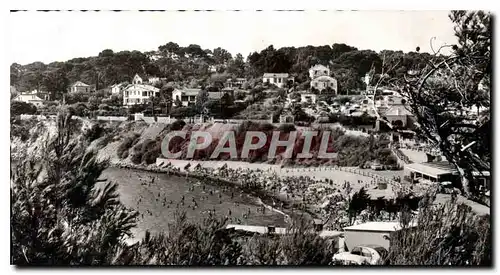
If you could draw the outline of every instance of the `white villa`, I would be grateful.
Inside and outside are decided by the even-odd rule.
[[[111,86],[111,93],[114,94],[120,94],[127,85],[125,84],[127,83],[119,83],[121,84],[116,84]]]
[[[89,85],[80,81],[76,81],[70,88],[70,92],[74,93],[79,92],[90,92],[92,91],[92,87]]]
[[[329,87],[336,95],[338,90],[337,80],[330,76],[330,69],[326,66],[318,64],[309,69],[309,75],[311,79],[310,86],[311,90],[313,88],[321,92]]]
[[[190,106],[195,104],[196,103],[196,99],[201,89],[196,88],[192,88],[190,89],[187,88],[183,89],[175,89],[172,93],[172,97],[174,104],[179,100],[182,104],[182,106]],[[224,94],[229,94],[229,96],[234,97],[233,91],[231,90],[223,90],[219,92],[208,92],[208,99],[211,100],[220,100]]]
[[[13,100],[18,101],[27,102],[25,103],[30,103],[38,107],[43,105],[43,99],[42,99],[35,94],[31,94],[20,94],[13,99]]]
[[[123,105],[128,106],[138,104],[143,104],[149,101],[150,97],[159,95],[160,89],[153,86],[147,84],[143,84],[143,80],[140,76],[136,74],[133,79],[132,83],[123,89]]]
[[[201,89],[175,89],[172,93],[172,98],[174,105],[179,99],[181,102],[183,107],[184,106],[190,106],[195,104],[196,100],[196,98]]]
[[[264,73],[263,78],[263,83],[269,84],[273,84],[280,88],[282,88],[286,85],[288,81],[294,81],[293,77],[290,77],[288,73]]]
[[[328,76],[319,76],[311,81],[310,83],[310,87],[319,90],[320,92],[328,88],[332,90],[334,94],[337,94],[337,81],[335,78]]]
[[[311,79],[314,79],[320,76],[329,76],[330,74],[330,69],[323,65],[319,64],[314,66],[309,69],[309,75]]]

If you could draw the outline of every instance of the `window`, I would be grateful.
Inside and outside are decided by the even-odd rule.
[[[352,249],[351,254],[356,255],[362,256],[362,251],[361,247],[356,247]]]
[[[372,257],[372,254],[368,249],[364,248],[362,250],[362,256],[370,258]]]
[[[325,69],[324,74],[328,74],[328,73]]]
[[[143,91],[142,94],[143,97],[147,97],[148,95],[146,91]]]
[[[318,85],[318,83],[316,82],[314,82],[314,87],[317,87]]]
[[[183,101],[188,101],[188,96],[181,96],[181,101],[182,101],[185,102]]]

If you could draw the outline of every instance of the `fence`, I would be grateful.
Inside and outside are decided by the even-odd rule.
[[[118,116],[97,116],[97,120],[108,121],[118,121],[122,122],[123,121],[127,121],[128,119],[128,117]]]
[[[397,182],[392,179],[388,178],[372,172],[353,167],[331,166],[320,166],[318,167],[296,168],[283,168],[280,170],[285,172],[300,171],[332,171],[336,170],[351,173],[360,175],[372,178],[381,181],[386,182],[390,184],[397,183]]]
[[[250,121],[256,123],[266,123],[273,124],[273,122],[272,118],[270,119],[216,119],[212,117],[209,120],[210,123],[223,123],[236,124],[240,124],[246,121]]]
[[[56,115],[37,115],[21,114],[20,117],[21,120],[25,120],[34,119],[32,118],[39,120],[44,120],[50,118],[56,118]]]

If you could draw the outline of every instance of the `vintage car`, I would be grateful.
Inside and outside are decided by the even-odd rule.
[[[387,256],[388,252],[384,247],[377,245],[363,245],[354,247],[351,251],[347,252],[341,252],[334,255],[333,261],[342,262],[343,264],[347,264],[364,265],[362,264],[374,265],[383,263],[383,262]]]

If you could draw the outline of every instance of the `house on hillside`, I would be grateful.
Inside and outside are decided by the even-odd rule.
[[[225,87],[228,88],[241,88],[242,86],[246,81],[246,79],[244,78],[237,78],[235,79],[227,79],[226,84],[225,82]]]
[[[288,75],[290,74],[286,73],[264,73],[263,78],[263,83],[266,84],[273,84],[280,88],[282,88],[286,86],[286,85],[290,83],[290,84],[294,82],[294,78]]]
[[[35,94],[27,93],[23,93],[25,94],[20,94],[13,99],[15,101],[19,101],[29,103],[34,105],[37,107],[38,107],[42,106],[44,101],[39,97]]]
[[[318,77],[323,76],[330,76],[330,69],[324,65],[318,64],[309,69],[309,75],[311,79],[312,80]]]
[[[201,89],[190,89],[186,88],[184,89],[175,89],[172,93],[172,97],[174,104],[178,101],[182,102],[182,106],[191,106],[196,104],[196,99]],[[225,89],[215,92],[208,92],[208,100],[220,100],[226,93],[232,98],[234,98],[234,91],[230,89]]]
[[[336,95],[337,93],[337,81],[335,78],[328,76],[324,75],[326,76],[320,76],[313,79],[310,83],[310,87],[316,89],[321,93],[328,89],[329,88],[332,93]]]
[[[412,114],[407,108],[405,105],[401,104],[395,104],[393,105],[388,107],[388,109],[382,111],[381,107],[380,109],[379,107],[379,112],[382,117],[394,126],[397,127],[401,128],[402,127],[406,127],[410,126]]]
[[[94,90],[93,87],[87,84],[80,81],[76,81],[73,85],[70,86],[70,92],[73,93],[82,92],[84,93],[91,92]]]
[[[131,84],[126,86],[123,90],[123,105],[128,106],[138,104],[144,104],[148,102],[151,97],[159,95],[160,89],[148,84],[143,84],[142,78],[136,74],[133,79]]]
[[[23,94],[27,94],[36,95],[36,96],[44,101],[46,101],[50,100],[50,93],[46,91],[36,89],[29,92]]]
[[[120,83],[118,84],[112,85],[111,88],[111,93],[114,94],[121,94],[123,90],[127,85],[126,83]]]
[[[179,101],[182,103],[182,106],[188,106],[195,105],[196,101],[196,98],[201,90],[197,88],[193,89],[189,89],[185,88],[186,89],[175,89],[172,93],[172,99],[174,104]]]

